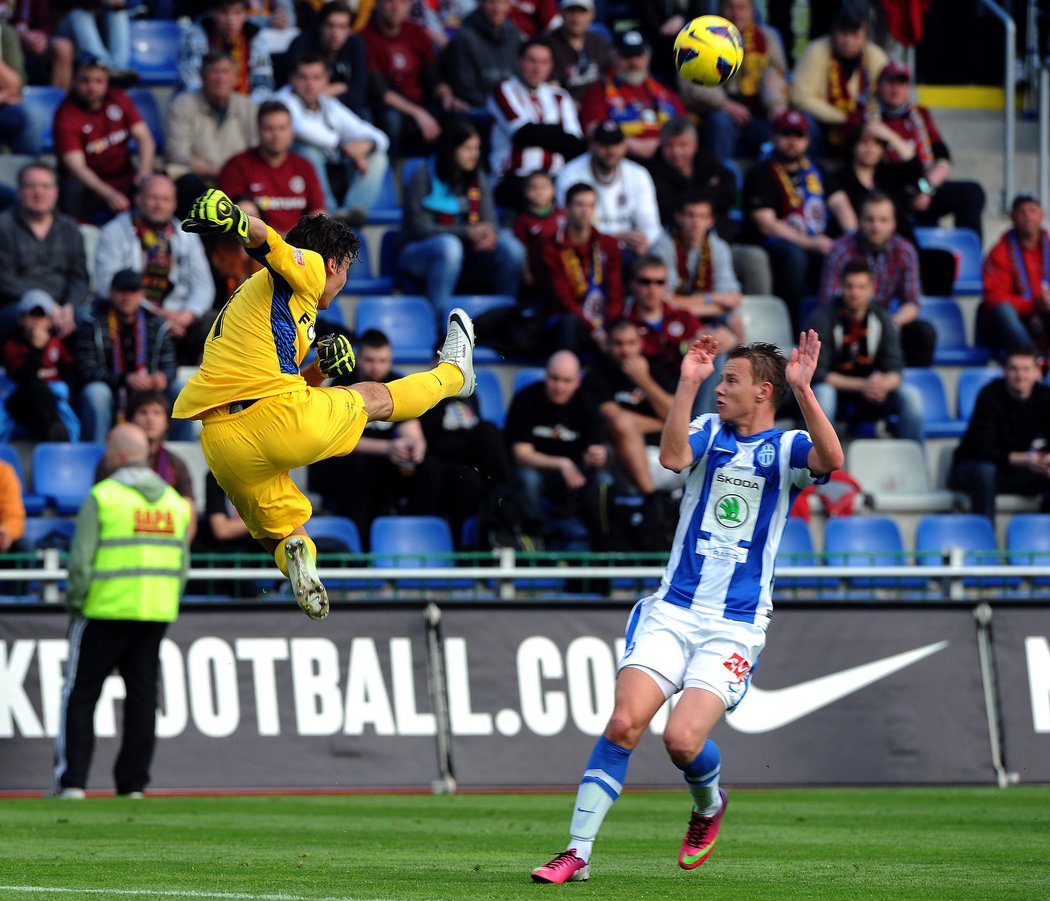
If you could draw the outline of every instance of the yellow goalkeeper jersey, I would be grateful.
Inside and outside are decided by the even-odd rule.
[[[265,267],[251,276],[232,295],[215,320],[205,344],[202,365],[178,395],[172,415],[178,419],[193,419],[210,409],[238,401],[251,400],[308,389],[298,369],[314,340],[318,303],[325,287],[326,273],[323,258],[314,251],[292,247],[269,227],[265,244],[247,251]]]

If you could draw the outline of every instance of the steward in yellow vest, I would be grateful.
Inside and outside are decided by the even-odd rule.
[[[67,604],[73,615],[69,632],[69,659],[61,714],[62,724],[56,745],[55,794],[74,798],[83,797],[94,742],[93,719],[103,682],[116,669],[124,680],[126,691],[122,745],[114,770],[117,794],[140,797],[149,779],[149,768],[154,749],[160,645],[169,622],[175,621],[188,569],[188,533],[191,514],[190,504],[148,467],[149,444],[145,433],[137,425],[125,424],[112,429],[107,447],[107,462],[116,469],[110,477],[96,484],[80,508],[70,557]]]

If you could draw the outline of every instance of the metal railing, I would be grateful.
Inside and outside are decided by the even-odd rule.
[[[980,0],[981,5],[999,19],[1004,27],[1004,50],[1005,54],[1003,88],[1005,93],[1004,106],[1003,185],[1002,210],[1007,211],[1015,190],[1016,112],[1016,84],[1017,78],[1016,63],[1016,25],[1012,17],[994,0]]]

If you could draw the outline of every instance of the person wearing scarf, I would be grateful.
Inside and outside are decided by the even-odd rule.
[[[875,82],[888,60],[886,53],[868,40],[867,21],[845,5],[835,17],[830,35],[811,42],[799,60],[793,75],[791,90],[791,103],[808,116],[814,141],[813,153],[818,156],[828,152],[842,156],[851,133],[877,112],[874,91]]]
[[[1012,228],[1005,232],[986,257],[983,272],[983,301],[978,311],[978,333],[989,347],[999,355],[1006,355],[1013,347],[1033,350],[1042,355],[1042,364],[1046,370],[1050,352],[1050,236],[1044,226],[1044,211],[1038,199],[1030,193],[1021,193],[1014,198],[1011,207]]]
[[[942,216],[951,215],[956,227],[970,228],[982,237],[982,217],[986,199],[984,189],[977,181],[951,179],[951,154],[928,109],[911,103],[911,72],[905,64],[891,61],[879,75],[876,92],[879,114],[883,123],[902,140],[910,144],[921,168],[921,176],[913,182],[910,191],[910,212],[917,225],[937,225]],[[891,144],[888,150],[889,163],[904,163],[908,158]]]

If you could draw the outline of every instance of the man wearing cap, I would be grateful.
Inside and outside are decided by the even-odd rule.
[[[493,117],[491,162],[494,178],[499,179],[494,196],[499,205],[521,210],[523,202],[523,182],[532,171],[540,170],[555,174],[571,159],[584,152],[585,145],[575,105],[566,90],[549,83],[553,62],[550,46],[541,39],[531,38],[523,43],[519,51],[517,76],[499,82],[488,102],[489,110]]]
[[[128,268],[142,274],[148,308],[168,321],[170,332],[176,343],[181,365],[199,364],[205,338],[214,317],[209,314],[215,299],[215,287],[202,241],[198,235],[183,232],[175,215],[177,200],[175,183],[166,175],[154,174],[144,180],[139,191],[135,208],[117,217],[101,229],[96,257],[95,276],[98,295],[107,296],[114,273]]]
[[[941,216],[952,215],[956,226],[969,228],[982,236],[982,215],[985,203],[985,191],[978,182],[967,180],[949,180],[951,172],[951,158],[949,150],[928,109],[911,103],[911,73],[907,65],[891,60],[880,73],[877,85],[877,98],[882,121],[893,131],[912,144],[924,173],[912,191],[911,207],[915,224],[936,225]],[[887,155],[891,163],[901,162],[899,154],[893,146],[888,146]]]
[[[145,293],[142,277],[135,270],[123,269],[112,277],[108,297],[97,303],[92,314],[78,326],[75,342],[75,357],[81,386],[80,412],[84,441],[104,442],[115,415],[122,417],[131,394],[140,391],[166,391],[171,398],[179,394],[175,379],[177,367],[176,353],[167,321],[144,307]]]
[[[453,99],[449,105],[449,113],[485,108],[489,96],[498,83],[514,74],[519,48],[522,42],[521,34],[509,18],[511,0],[480,0],[477,9],[464,19],[463,24],[446,46],[439,59],[444,81],[451,87]]]
[[[984,343],[1000,355],[1016,348],[1028,349],[1044,356],[1044,369],[1050,354],[1050,236],[1044,226],[1044,211],[1038,199],[1032,194],[1026,192],[1016,195],[1011,206],[1012,228],[1005,232],[986,257],[983,270],[983,301],[978,310],[978,332]]]
[[[580,182],[591,185],[597,193],[598,207],[595,225],[602,232],[620,240],[626,246],[625,266],[629,266],[635,255],[645,254],[662,233],[654,183],[651,176],[641,165],[625,158],[627,154],[627,142],[618,122],[607,120],[594,128],[590,135],[589,152],[567,163],[557,177],[556,184],[559,205],[563,205],[569,188]]]
[[[57,210],[59,192],[56,172],[45,163],[34,161],[24,165],[17,175],[18,198],[17,207],[0,214],[0,270],[4,276],[0,281],[0,335],[15,324],[14,306],[29,288],[42,288],[58,305],[54,315],[54,325],[61,338],[71,334],[75,326],[75,310],[87,302],[89,281],[83,239],[75,221]]]
[[[773,278],[773,292],[787,303],[795,328],[800,326],[802,301],[808,292],[815,293],[825,255],[830,251],[834,240],[827,234],[830,211],[841,227],[851,212],[848,199],[843,191],[837,190],[828,195],[827,182],[821,167],[808,157],[809,129],[806,117],[796,109],[778,114],[773,124],[773,155],[755,165],[747,174],[744,186],[745,225],[741,238],[762,245],[768,254]]]
[[[875,83],[887,60],[887,55],[881,48],[868,40],[868,27],[866,18],[847,5],[840,9],[833,21],[830,35],[811,41],[796,66],[792,77],[791,98],[793,105],[804,112],[818,131],[813,138],[818,147],[842,155],[849,137],[867,118],[876,112]]]
[[[685,111],[679,98],[650,74],[650,48],[640,31],[630,29],[616,37],[614,65],[603,82],[593,84],[584,97],[581,108],[581,120],[585,130],[589,131],[605,119],[617,122],[627,139],[627,152],[633,159],[648,160],[657,152],[661,125],[672,117],[684,115]]]
[[[78,219],[101,223],[130,208],[132,194],[139,181],[154,170],[155,146],[150,130],[132,101],[123,91],[109,85],[109,71],[97,58],[87,57],[78,62],[71,91],[54,113],[54,143],[61,170],[60,198],[63,210]],[[130,143],[133,139],[137,146],[136,159],[132,159]]]
[[[567,90],[576,104],[580,106],[588,89],[602,80],[611,60],[611,47],[605,36],[589,29],[595,18],[595,0],[562,0],[561,11],[562,24],[549,33],[548,40],[553,52],[554,62],[553,80]]]

